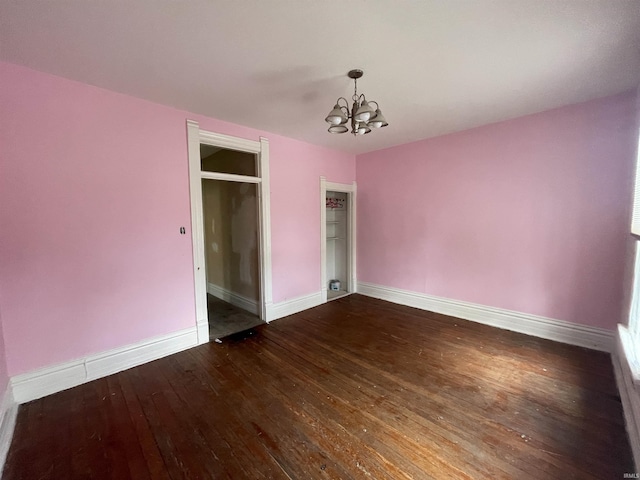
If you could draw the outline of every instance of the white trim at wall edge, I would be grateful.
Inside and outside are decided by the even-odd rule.
[[[615,350],[612,355],[612,360],[617,384],[623,408],[626,427],[635,465],[640,465],[640,397],[638,379],[638,367],[631,343],[631,336],[626,327],[622,325],[618,325],[618,333],[616,337]]]
[[[251,313],[258,315],[260,314],[258,302],[224,288],[216,285],[208,281],[207,286],[207,293]]]
[[[291,299],[268,306],[267,313],[267,320],[268,322],[300,312],[317,306],[323,304],[322,292],[318,291],[311,294]]]
[[[533,336],[569,344],[612,353],[614,345],[614,331],[582,325],[560,320],[514,311],[440,297],[362,282],[358,282],[358,293],[368,296],[392,302],[480,323]]]
[[[126,346],[57,365],[48,367],[12,377],[11,384],[15,401],[19,404],[34,400],[100,378],[161,358],[198,345],[196,326]]]
[[[18,410],[18,405],[15,401],[10,380],[7,383],[6,388],[0,408],[0,477],[3,469],[12,440],[16,422]]]

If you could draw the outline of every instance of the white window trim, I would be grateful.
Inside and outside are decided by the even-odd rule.
[[[637,158],[640,154],[640,134],[636,151],[636,156],[635,177],[633,199],[631,225],[631,233],[640,239],[640,159]]]
[[[639,244],[636,242],[633,279],[631,302],[629,309],[628,322],[627,326],[619,325],[619,333],[624,355],[628,363],[635,387],[640,389],[640,360],[638,357],[637,345],[639,345],[640,333],[640,268],[640,257],[638,253]]]
[[[626,357],[633,378],[633,382],[636,388],[640,390],[640,257],[639,253],[640,243],[640,131],[638,131],[638,140],[636,144],[635,159],[635,179],[633,189],[631,224],[631,234],[635,237],[634,266],[631,299],[627,325],[619,325],[619,333],[621,345],[623,350],[622,354]],[[637,98],[636,105],[638,112],[640,112],[640,97]]]

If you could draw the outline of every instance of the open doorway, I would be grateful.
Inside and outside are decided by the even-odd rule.
[[[325,178],[321,176],[321,280],[323,301],[333,300],[355,292],[356,288],[355,247],[355,207],[356,185],[327,182]]]
[[[251,328],[267,320],[268,308],[272,304],[269,205],[268,141],[264,138],[254,141],[203,131],[196,122],[187,121],[189,156],[196,319],[199,344]]]
[[[210,341],[249,329],[263,323],[259,315],[260,293],[257,184],[253,183],[202,178],[203,221],[207,290],[207,313]],[[214,147],[202,143],[201,148],[201,171],[255,175],[255,154]]]

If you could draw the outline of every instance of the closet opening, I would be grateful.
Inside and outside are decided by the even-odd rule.
[[[347,198],[348,194],[343,192],[326,191],[326,269],[328,282],[327,289],[327,299],[332,300],[346,295],[351,292],[349,290],[348,273],[348,251],[347,244],[348,238],[347,219],[348,205]]]
[[[355,181],[352,185],[327,182],[325,178],[321,176],[321,259],[322,263],[321,276],[323,301],[335,300],[356,291],[355,248],[355,200],[356,190]]]

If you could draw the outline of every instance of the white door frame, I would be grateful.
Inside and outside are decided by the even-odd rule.
[[[192,235],[196,321],[198,344],[209,343],[209,336],[205,258],[205,248],[203,216],[202,179],[208,179],[255,183],[257,188],[260,277],[260,288],[259,311],[261,320],[266,321],[268,310],[272,304],[271,244],[270,217],[269,146],[267,138],[260,137],[259,142],[201,130],[198,123],[187,119],[187,128],[189,167]],[[257,158],[257,173],[255,177],[201,171],[200,144],[205,144],[255,154]]]
[[[345,184],[332,182],[328,182],[324,176],[320,176],[320,200],[321,222],[321,285],[322,303],[327,303],[327,286],[326,261],[327,257],[326,250],[326,195],[327,191],[334,191],[348,194],[347,209],[347,246],[349,257],[349,261],[347,267],[347,275],[348,293],[356,293],[357,278],[356,275],[356,204],[357,186],[355,181],[350,184]]]

